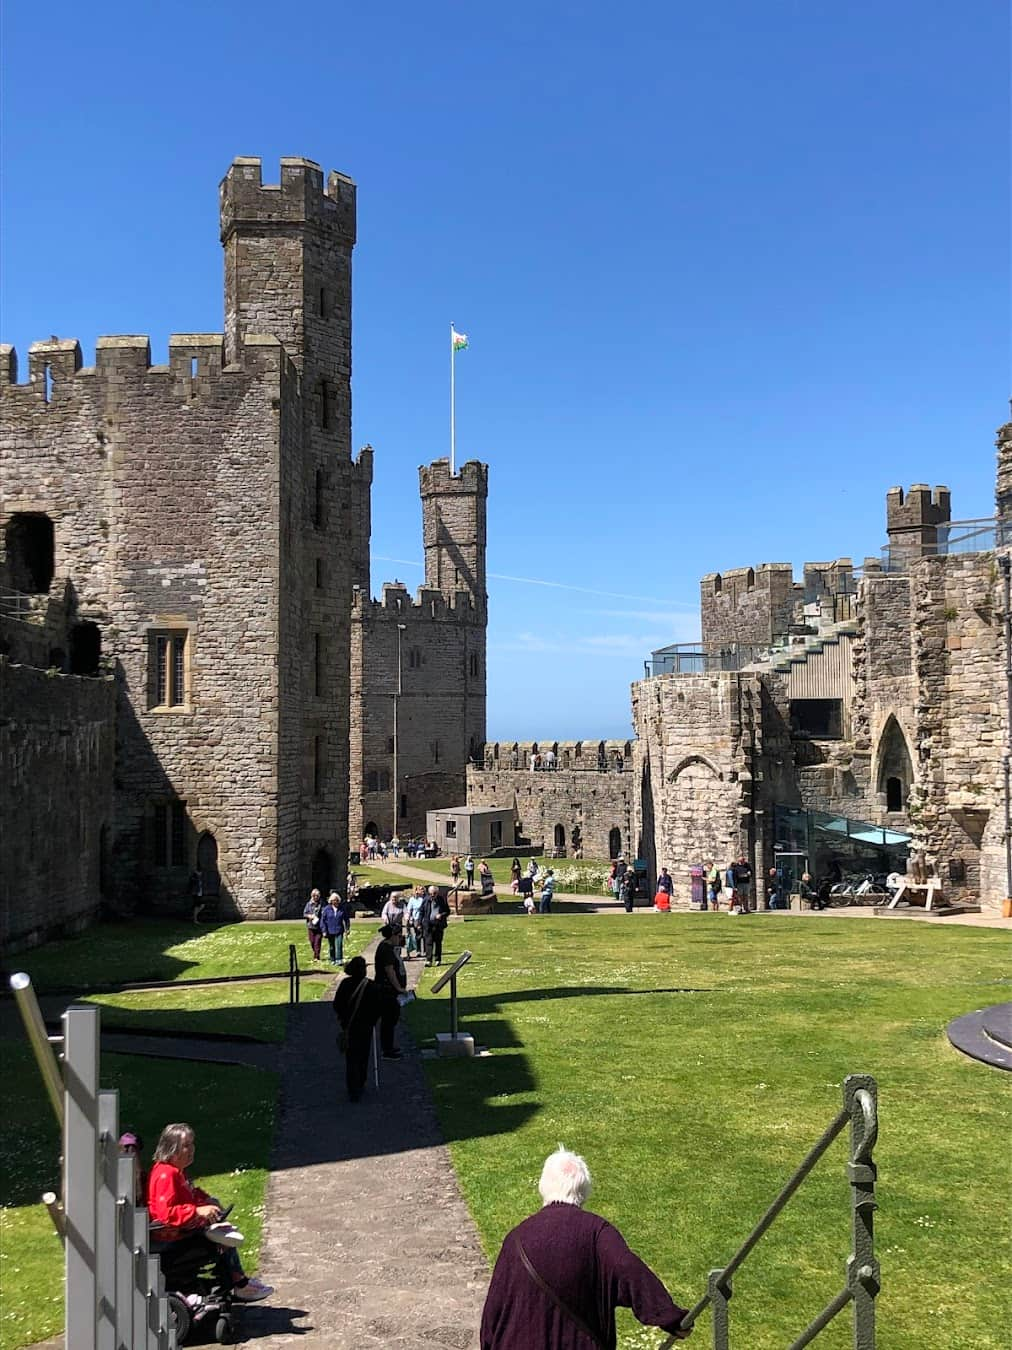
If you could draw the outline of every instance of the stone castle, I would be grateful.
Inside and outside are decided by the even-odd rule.
[[[371,447],[351,456],[351,259],[356,229],[355,184],[302,158],[282,159],[280,184],[263,184],[259,159],[239,158],[221,183],[221,238],[225,254],[225,332],[172,336],[167,366],[152,366],[147,337],[99,338],[94,367],[84,368],[78,342],[54,338],[31,345],[27,383],[18,384],[14,350],[2,348],[0,627],[0,941],[14,947],[86,924],[102,907],[179,910],[198,886],[220,913],[269,918],[300,913],[309,885],[342,884],[349,848],[364,834],[423,836],[427,812],[455,804],[512,809],[531,846],[601,858],[623,853],[672,870],[684,903],[691,864],[747,854],[760,881],[774,864],[789,872],[890,870],[914,854],[941,883],[945,899],[997,906],[1007,889],[1009,548],[1012,537],[1012,422],[1000,430],[996,519],[954,523],[946,488],[891,489],[887,499],[888,545],[881,557],[808,564],[798,582],[789,564],[767,563],[702,578],[702,641],[655,651],[632,691],[632,741],[486,742],[486,465],[438,460],[420,470],[425,581],[414,596],[394,580],[373,600],[369,580]]]
[[[280,184],[264,184],[259,158],[235,159],[220,187],[221,240],[225,254],[224,333],[173,335],[167,366],[153,366],[146,336],[99,338],[94,367],[84,368],[79,343],[55,338],[31,345],[27,383],[18,384],[15,351],[2,348],[2,557],[0,569],[0,786],[4,826],[0,940],[23,944],[86,922],[100,907],[178,907],[197,886],[225,912],[264,918],[300,912],[308,886],[344,883],[350,830],[390,829],[396,794],[405,833],[438,797],[463,795],[466,753],[484,741],[486,466],[471,461],[452,475],[445,460],[420,469],[426,576],[414,602],[400,585],[385,587],[382,604],[369,600],[371,449],[351,455],[351,264],[356,232],[356,188],[350,179],[299,157],[281,160]],[[401,644],[404,664],[399,703],[399,791],[393,791],[391,711]]]
[[[632,685],[633,742],[486,743],[481,764],[468,769],[468,804],[515,807],[519,832],[563,856],[578,847],[588,857],[640,856],[652,880],[662,865],[670,867],[682,903],[688,903],[690,866],[748,856],[761,893],[770,867],[796,882],[803,872],[834,877],[905,870],[910,859],[940,883],[943,901],[997,908],[1007,893],[1008,729],[1008,546],[1012,541],[1012,422],[998,432],[997,514],[988,521],[953,522],[948,489],[918,485],[886,494],[887,548],[855,568],[850,559],[808,564],[797,582],[789,564],[766,563],[701,579],[701,641],[653,652],[644,679]],[[552,764],[552,772],[529,771],[535,753]]]

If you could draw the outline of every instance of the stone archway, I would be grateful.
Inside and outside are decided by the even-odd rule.
[[[218,846],[214,835],[209,831],[205,831],[199,836],[196,853],[196,868],[200,874],[202,886],[201,895],[206,898],[219,896],[221,889],[221,879],[218,863]]]
[[[878,744],[876,784],[878,792],[883,796],[885,808],[890,813],[905,812],[914,779],[913,765],[906,737],[895,715],[890,714],[885,723]]]
[[[723,866],[739,855],[741,844],[741,791],[740,784],[729,782],[713,762],[702,754],[691,754],[684,757],[667,777],[664,787],[662,815],[659,824],[657,868],[664,864],[675,874],[683,874],[693,865],[712,863]]]
[[[311,886],[325,895],[333,888],[334,865],[332,856],[326,848],[320,848],[314,853],[311,864]]]

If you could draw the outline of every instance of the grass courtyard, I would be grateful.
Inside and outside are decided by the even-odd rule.
[[[461,1024],[494,1052],[474,1061],[430,1061],[426,1069],[465,1194],[491,1259],[506,1231],[536,1206],[539,1164],[560,1141],[586,1155],[597,1180],[591,1206],[613,1220],[686,1305],[700,1297],[709,1268],[725,1263],[841,1104],[841,1081],[850,1072],[871,1072],[880,1084],[877,1245],[884,1283],[877,1314],[881,1350],[996,1350],[1007,1345],[1010,1310],[1009,1078],[959,1055],[945,1040],[944,1026],[955,1015],[1008,998],[1010,942],[1005,932],[880,920],[795,920],[774,916],[734,922],[724,914],[679,915],[475,919],[448,929],[447,957],[468,946],[476,958],[460,977]],[[850,1226],[843,1140],[839,1140],[738,1275],[731,1309],[733,1346],[786,1346],[843,1285]],[[446,1002],[424,994],[408,1011],[420,1038],[446,1028]],[[658,1343],[629,1318],[621,1325],[624,1350]],[[817,1342],[828,1347],[850,1346],[846,1312]],[[708,1344],[708,1316],[703,1317],[697,1339]]]
[[[884,1278],[878,1313],[880,1350],[994,1350],[1007,1344],[1010,1237],[1009,1079],[954,1052],[943,1032],[952,1016],[1008,998],[1011,945],[1007,932],[879,920],[769,917],[733,921],[724,914],[559,916],[480,918],[449,926],[446,957],[470,947],[476,958],[461,976],[461,1023],[493,1052],[472,1062],[428,1061],[425,1068],[458,1174],[490,1259],[506,1231],[536,1206],[539,1164],[560,1141],[586,1155],[597,1180],[591,1206],[611,1219],[687,1305],[700,1296],[708,1269],[725,1262],[837,1109],[847,1072],[871,1072],[881,1088],[877,1250]],[[76,988],[102,1004],[109,1018],[142,1030],[218,1031],[277,1042],[284,1022],[285,982],[110,992],[107,986],[143,979],[183,980],[284,970],[290,940],[308,957],[302,923],[209,927],[147,922],[100,927],[19,959],[41,988]],[[196,1176],[236,1202],[247,1239],[243,1259],[255,1267],[277,1090],[276,1077],[260,1070],[180,1063],[167,1078],[165,1062],[104,1054],[102,1083],[121,1090],[121,1121],[142,1131],[150,1148],[162,1124],[182,1114],[198,1129]],[[60,1329],[60,1249],[38,1197],[58,1176],[56,1127],[15,1018],[5,1017],[2,1044],[6,1103],[0,1142],[0,1347],[15,1350]],[[785,1346],[840,1288],[850,1235],[843,1140],[837,1143],[735,1280],[731,1344],[758,1350]],[[426,998],[434,972],[427,971],[407,1018],[420,1040],[447,1026],[447,997]],[[646,1350],[660,1339],[626,1318],[621,1324],[621,1350]],[[817,1342],[834,1350],[850,1345],[846,1312]],[[354,926],[348,952],[360,949],[376,929],[367,920]],[[303,997],[317,997],[323,983],[306,982]],[[709,1343],[705,1314],[695,1340]]]

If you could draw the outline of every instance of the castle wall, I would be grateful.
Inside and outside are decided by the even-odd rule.
[[[734,569],[723,573],[704,576],[700,584],[700,600],[703,648],[710,654],[734,644],[766,648],[777,638],[786,634],[792,621],[796,596],[791,564],[763,563],[758,568]]]
[[[596,755],[589,756],[586,768],[562,767],[535,771],[512,765],[530,763],[526,753],[495,759],[488,746],[482,763],[467,767],[467,805],[473,807],[515,807],[520,835],[550,851],[555,845],[557,826],[562,828],[562,846],[571,858],[577,839],[586,859],[606,859],[621,850],[628,859],[636,855],[639,842],[636,809],[637,778],[631,759],[625,761],[621,772],[614,767],[614,757],[605,769],[598,769]]]
[[[910,808],[915,846],[942,878],[946,899],[979,899],[983,909],[998,909],[1005,882],[995,883],[1004,866],[1002,807],[1001,759],[1007,735],[1004,694],[1003,599],[996,554],[982,553],[922,559],[911,567],[911,594],[914,617],[914,657],[917,685],[917,784]]]
[[[0,660],[0,818],[3,822],[3,866],[0,870],[0,947],[8,953],[82,928],[98,914],[111,841],[115,690],[112,680],[57,675]]]

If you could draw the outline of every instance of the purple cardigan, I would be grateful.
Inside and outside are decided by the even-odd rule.
[[[674,1332],[687,1311],[674,1304],[660,1280],[628,1247],[618,1231],[604,1219],[574,1205],[555,1203],[533,1215],[507,1234],[494,1270],[482,1316],[480,1350],[593,1350],[594,1342],[536,1284],[520,1260],[517,1246],[520,1241],[533,1267],[570,1309],[612,1349],[616,1343],[614,1308],[630,1307],[640,1323]]]

